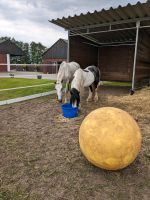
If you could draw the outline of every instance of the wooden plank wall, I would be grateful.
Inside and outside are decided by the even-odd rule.
[[[98,48],[94,46],[93,46],[86,43],[93,43],[88,40],[85,39],[80,36],[72,36],[74,37],[70,37],[69,43],[70,49],[70,61],[75,61],[79,63],[82,68],[87,68],[85,67],[92,65],[96,65],[97,67],[98,61]]]
[[[145,30],[140,30],[139,35],[138,47],[137,60],[136,71],[135,76],[136,74],[135,78],[136,82],[140,82],[143,80],[141,79],[147,78],[149,77],[150,79],[150,33],[149,33]]]
[[[103,47],[99,48],[99,65],[102,75],[102,80],[115,81],[131,81],[132,79],[133,60],[134,52],[134,46],[130,46],[123,45],[119,46],[111,46]]]

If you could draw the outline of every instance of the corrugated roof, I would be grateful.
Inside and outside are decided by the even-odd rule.
[[[117,8],[111,8],[107,10],[103,9],[100,11],[96,11],[96,10],[92,13],[89,12],[86,14],[81,13],[79,16],[75,15],[72,17],[70,17],[70,16],[66,18],[64,17],[60,19],[59,18],[50,20],[52,23],[62,27],[68,30],[69,30],[81,27],[87,27],[93,25],[102,25],[107,23],[111,23],[118,22],[118,21],[122,22],[126,20],[134,19],[136,21],[143,18],[150,18],[150,1],[148,1],[145,3],[138,2],[134,5],[128,4],[127,5],[123,7],[119,5]]]
[[[68,40],[64,39],[61,39],[66,43],[68,43]]]
[[[63,17],[62,19],[51,20],[50,23],[51,22],[64,28],[71,31],[69,36],[74,36],[79,35],[101,46],[105,43],[123,43],[121,42],[128,43],[135,42],[136,32],[136,22],[140,20],[140,28],[147,26],[147,31],[149,34],[150,30],[148,27],[150,27],[150,1],[145,2],[147,3],[142,3],[138,2],[134,5],[128,4],[127,5],[123,7],[119,5],[117,8],[111,8],[107,10],[103,9],[100,11],[95,11],[92,13],[89,12],[86,14],[81,13],[79,16],[75,15],[72,17],[69,16],[68,18]]]
[[[49,59],[56,58],[54,59],[62,58],[66,59],[67,57],[67,50],[68,40],[62,39],[61,38],[55,42],[52,46],[43,53],[43,59]]]
[[[1,40],[0,43],[0,54],[9,54],[13,56],[21,56],[25,55],[21,48],[20,48],[14,43],[9,40]]]

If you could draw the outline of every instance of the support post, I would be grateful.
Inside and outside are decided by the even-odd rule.
[[[10,72],[10,54],[7,54],[7,72]]]
[[[135,71],[136,67],[137,53],[138,40],[139,34],[140,21],[137,21],[136,24],[136,40],[135,45],[134,60],[133,67],[132,82],[131,95],[135,94],[134,93],[135,85]]]
[[[68,30],[68,40],[67,53],[67,62],[71,61],[70,60],[70,30]]]

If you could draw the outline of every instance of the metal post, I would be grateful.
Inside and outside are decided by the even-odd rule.
[[[136,40],[135,47],[134,58],[133,71],[132,80],[132,84],[131,95],[135,94],[134,93],[135,85],[135,71],[136,65],[137,55],[137,51],[138,41],[139,33],[140,21],[137,21],[136,24]]]
[[[71,61],[70,60],[70,40],[69,42],[70,38],[69,39],[70,35],[70,31],[68,29],[68,40],[67,53],[67,62]]]
[[[7,54],[7,71],[10,72],[10,54]]]

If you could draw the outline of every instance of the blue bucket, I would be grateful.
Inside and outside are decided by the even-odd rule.
[[[72,107],[72,105],[68,103],[66,103],[61,106],[63,114],[64,117],[69,118],[73,118],[78,116],[78,107],[74,107],[76,108]]]

